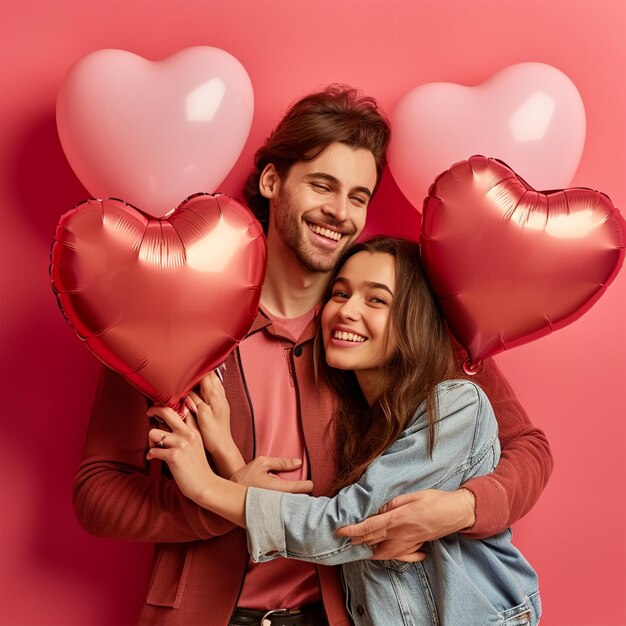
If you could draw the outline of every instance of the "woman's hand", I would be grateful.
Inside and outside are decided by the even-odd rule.
[[[230,427],[230,410],[223,387],[217,375],[214,371],[202,379],[200,386],[200,395],[191,391],[185,400],[186,405],[196,416],[198,425],[205,448],[211,454],[217,470],[221,476],[228,478],[245,465],[244,460],[232,437]]]
[[[273,473],[279,471],[292,471],[298,469],[302,463],[300,459],[292,458],[270,457],[259,456],[231,476],[231,480],[243,485],[290,493],[311,493],[314,484],[310,480],[296,481],[284,480]]]
[[[157,428],[149,431],[150,450],[147,455],[148,459],[160,459],[167,463],[182,493],[200,506],[216,513],[245,528],[245,501],[247,488],[230,481],[221,478],[215,474],[209,465],[199,428],[193,415],[188,415],[185,420],[169,407],[153,407],[147,412],[148,416],[159,418],[170,428],[171,432]]]
[[[172,408],[154,406],[147,411],[148,416],[157,418],[162,421],[170,428],[171,432],[158,428],[154,428],[149,431],[148,436],[150,449],[147,455],[148,460],[159,459],[167,463],[174,478],[183,494],[199,504],[205,491],[210,488],[216,477],[208,462],[200,431],[193,415],[188,415],[184,421]]]
[[[186,402],[187,406],[197,414],[197,421],[206,449],[212,454],[223,446],[223,442],[232,439],[230,427],[230,408],[226,398],[223,386],[214,370],[201,380],[199,395],[191,391],[188,397],[192,403]]]
[[[246,465],[244,460],[232,437],[230,427],[230,410],[222,383],[214,371],[202,379],[200,386],[200,396],[191,391],[186,399],[186,406],[195,414],[205,447],[210,453],[220,476],[227,478],[242,485],[262,488],[291,493],[310,493],[313,487],[311,480],[297,481],[282,480],[273,472],[292,471],[301,466],[301,459],[259,457]]]

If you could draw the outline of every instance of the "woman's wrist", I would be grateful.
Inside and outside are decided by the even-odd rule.
[[[240,526],[245,528],[245,502],[247,491],[247,487],[230,481],[213,474],[210,480],[206,482],[205,487],[200,495],[194,501],[200,506],[217,514],[227,519]]]
[[[220,476],[228,479],[246,464],[239,450],[231,438],[228,443],[213,451],[208,450],[211,455],[216,468]]]

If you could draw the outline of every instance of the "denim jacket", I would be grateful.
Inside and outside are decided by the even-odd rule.
[[[428,432],[425,405],[420,405],[410,423],[395,442],[371,464],[358,482],[343,489],[334,497],[315,497],[249,488],[246,503],[249,552],[254,561],[265,561],[280,557],[294,558],[326,565],[341,564],[347,607],[356,625],[395,626],[403,625],[484,626],[494,625],[517,626],[538,624],[541,613],[537,576],[523,556],[512,544],[510,530],[483,540],[472,540],[456,533],[426,545],[427,558],[421,563],[369,560],[373,550],[366,544],[353,546],[347,539],[334,536],[340,526],[359,522],[376,512],[394,496],[425,489],[454,490],[472,477],[487,474],[495,468],[500,454],[496,420],[487,398],[478,386],[468,381],[452,380],[441,383],[437,389],[438,413],[432,457],[428,453]]]

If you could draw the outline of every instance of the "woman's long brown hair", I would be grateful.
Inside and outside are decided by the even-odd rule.
[[[333,284],[341,268],[349,258],[362,251],[392,255],[395,261],[395,291],[390,310],[390,323],[387,330],[396,345],[396,351],[390,362],[380,366],[381,380],[385,381],[384,390],[370,408],[360,389],[354,372],[332,368],[325,364],[323,343],[319,332],[316,340],[316,366],[337,395],[338,405],[334,416],[337,441],[337,456],[339,472],[336,489],[356,482],[370,463],[384,452],[398,437],[422,402],[426,403],[429,433],[429,453],[433,449],[435,438],[436,403],[435,388],[437,384],[453,376],[456,370],[454,356],[445,324],[422,269],[418,245],[412,241],[385,237],[377,237],[352,246],[340,259],[332,276],[325,302],[330,298]]]

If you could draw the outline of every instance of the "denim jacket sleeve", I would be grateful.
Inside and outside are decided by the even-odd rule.
[[[246,503],[249,551],[253,560],[259,562],[284,557],[331,565],[368,558],[373,554],[368,545],[351,545],[346,538],[337,538],[334,533],[339,527],[358,522],[373,514],[395,496],[421,489],[436,488],[451,491],[476,474],[490,472],[497,463],[499,452],[496,421],[489,403],[481,389],[469,381],[453,380],[442,383],[437,387],[438,413],[435,429],[435,443],[431,459],[428,450],[428,432],[425,406],[420,404],[410,424],[387,450],[371,464],[358,482],[343,489],[334,497],[315,497],[249,488]]]

